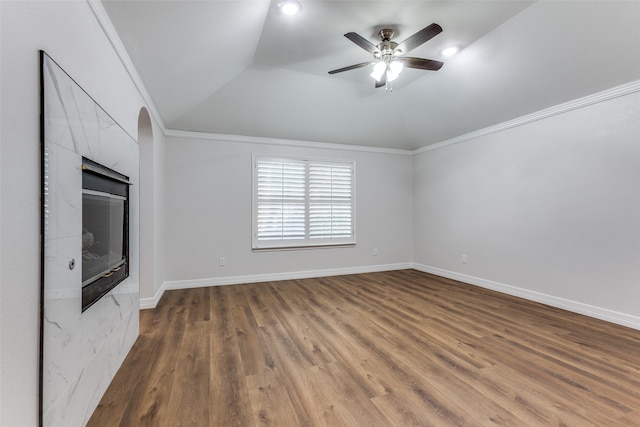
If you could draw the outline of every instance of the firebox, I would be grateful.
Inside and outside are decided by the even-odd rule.
[[[126,278],[129,274],[129,178],[111,169],[83,157],[82,170],[82,308],[83,312]]]

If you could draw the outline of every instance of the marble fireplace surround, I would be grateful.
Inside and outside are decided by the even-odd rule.
[[[45,53],[41,51],[42,117],[42,248],[43,264],[41,306],[41,425],[46,426],[66,426],[86,424],[105,391],[139,334],[139,147],[136,141],[129,135]],[[82,314],[81,308],[82,164],[83,156],[129,177],[131,183],[129,205],[129,276]],[[69,263],[71,259],[76,259],[76,267],[70,270]]]

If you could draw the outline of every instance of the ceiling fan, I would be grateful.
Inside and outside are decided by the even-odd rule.
[[[375,88],[386,86],[390,82],[396,79],[404,67],[426,70],[437,71],[443,66],[443,62],[427,59],[402,56],[439,34],[443,30],[438,24],[434,23],[417,32],[399,44],[391,40],[394,35],[394,31],[390,29],[381,29],[378,34],[381,41],[377,46],[355,32],[347,32],[344,36],[374,56],[374,61],[365,62],[329,71],[329,75],[373,65],[374,69],[371,75],[376,81]]]

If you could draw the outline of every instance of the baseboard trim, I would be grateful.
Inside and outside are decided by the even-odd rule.
[[[505,284],[446,270],[422,264],[414,263],[413,268],[419,271],[432,274],[488,289],[529,300],[606,321],[631,328],[640,330],[640,317],[618,312],[603,308],[574,301]]]
[[[402,263],[365,266],[331,269],[276,273],[236,276],[232,276],[186,280],[164,282],[154,297],[150,298],[140,299],[140,309],[151,309],[156,307],[165,290],[197,288],[201,287],[218,286],[286,280],[334,276],[353,274],[371,273],[376,272],[408,269],[413,268],[413,263]]]
[[[546,294],[443,269],[422,264],[409,262],[402,263],[320,270],[316,270],[223,277],[173,281],[164,282],[153,297],[140,299],[140,309],[151,309],[155,308],[166,290],[193,288],[286,280],[368,273],[407,269],[412,269],[447,278],[529,300],[635,329],[640,331],[640,317],[630,315]]]
[[[149,298],[140,298],[140,309],[151,309],[155,308],[162,297],[166,289],[166,283],[164,281],[153,297]]]

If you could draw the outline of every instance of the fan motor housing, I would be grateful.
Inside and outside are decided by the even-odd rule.
[[[377,46],[380,52],[380,56],[397,55],[402,52],[393,52],[399,44],[390,40],[394,35],[394,31],[390,29],[381,29],[378,34],[381,41]]]
[[[381,29],[378,34],[381,41],[388,41],[393,38],[394,34],[394,31],[391,29]]]

